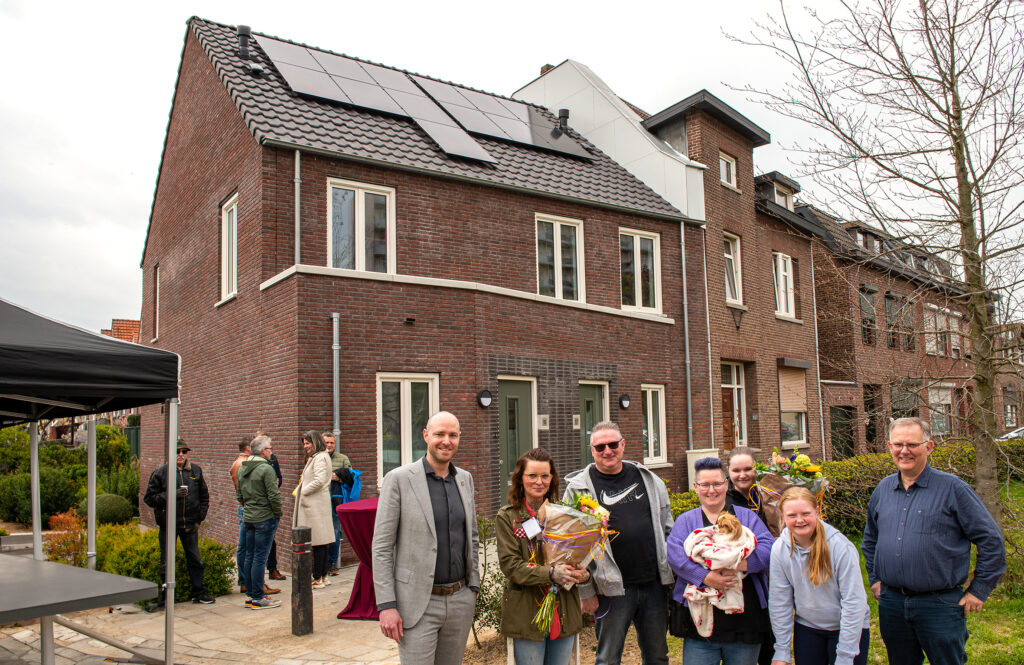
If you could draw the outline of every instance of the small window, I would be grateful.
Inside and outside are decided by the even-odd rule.
[[[583,221],[538,214],[536,218],[537,238],[538,294],[566,300],[585,301],[582,259],[583,254],[582,243]]]
[[[936,435],[949,435],[952,431],[952,387],[933,387],[928,390],[929,421],[931,432]]]
[[[660,238],[657,234],[621,228],[619,233],[620,247],[621,299],[623,309],[631,309],[660,311]]]
[[[641,385],[641,394],[642,435],[644,450],[644,464],[665,463],[667,459],[665,444],[665,438],[664,387],[659,385]]]
[[[777,252],[773,253],[774,283],[776,314],[792,318],[796,317],[793,260],[788,255]]]
[[[747,432],[745,427],[746,417],[745,386],[744,367],[742,363],[725,362],[721,364],[721,382],[724,434],[730,434],[734,446],[745,446],[747,439]]]
[[[793,192],[786,188],[775,184],[775,202],[779,205],[790,210],[793,210]]]
[[[222,207],[221,216],[221,292],[220,296],[221,300],[236,294],[237,290],[237,223],[238,195],[236,194]]]
[[[736,159],[730,156],[720,152],[720,181],[733,187],[737,187],[736,170]]]
[[[724,234],[725,282],[726,301],[731,303],[742,304],[742,275],[740,238],[730,234]]]
[[[863,284],[860,290],[860,301],[861,323],[862,343],[866,345],[875,345],[876,339],[876,321],[875,298],[876,290]]]
[[[425,454],[426,446],[422,433],[431,414],[439,411],[438,375],[427,373],[404,374],[400,373],[378,373],[376,378],[377,386],[377,426],[378,484],[383,479],[384,475],[395,468],[413,461]]]
[[[335,179],[328,179],[328,267],[371,272],[395,274],[395,189]]]

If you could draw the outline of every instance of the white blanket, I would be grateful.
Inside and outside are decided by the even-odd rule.
[[[684,542],[684,551],[691,560],[709,570],[734,569],[756,548],[756,539],[752,531],[744,526],[739,534],[735,538],[719,533],[717,525],[694,530]],[[737,576],[740,583],[724,592],[709,587],[687,584],[684,593],[692,619],[701,637],[709,637],[713,631],[713,606],[727,613],[741,613],[744,609],[742,581],[746,574],[738,571]]]

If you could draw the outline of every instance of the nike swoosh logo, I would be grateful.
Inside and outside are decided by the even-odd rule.
[[[610,495],[605,491],[602,492],[602,503],[607,506],[616,504],[636,489],[639,485],[639,483],[634,483],[633,485],[618,493]],[[638,499],[643,497],[643,493],[634,498]]]

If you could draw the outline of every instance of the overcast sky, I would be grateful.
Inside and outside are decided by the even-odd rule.
[[[339,2],[271,1],[141,2],[0,0],[0,82],[0,296],[43,314],[93,330],[108,327],[112,318],[139,318],[141,302],[140,260],[188,17],[194,15],[231,25],[247,24],[259,32],[506,95],[533,79],[545,63],[557,64],[568,57],[586,64],[623,98],[653,113],[705,87],[771,133],[773,143],[754,152],[756,173],[777,169],[793,175],[782,148],[800,139],[802,128],[764,109],[727,86],[781,87],[782,79],[768,53],[730,42],[722,30],[743,35],[776,4],[765,1],[630,3],[602,1],[436,2]]]

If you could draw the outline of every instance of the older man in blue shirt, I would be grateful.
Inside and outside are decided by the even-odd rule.
[[[893,420],[889,430],[889,448],[899,472],[883,479],[870,497],[862,547],[872,592],[879,602],[879,627],[891,665],[921,665],[924,653],[933,665],[966,664],[966,614],[979,611],[1006,568],[1005,548],[1000,530],[973,489],[957,477],[931,468],[927,460],[934,447],[927,424],[915,417]],[[974,578],[966,590],[962,588],[969,576],[972,543],[978,548]]]

